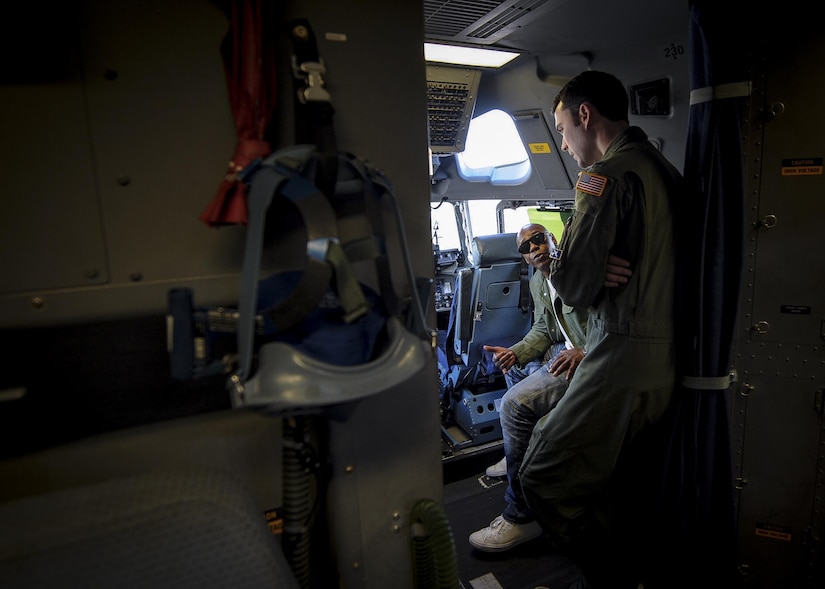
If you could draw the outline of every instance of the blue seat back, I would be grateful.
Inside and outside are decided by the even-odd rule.
[[[532,319],[528,282],[529,276],[528,267],[516,249],[516,233],[508,233],[474,237],[470,254],[471,267],[461,270],[456,279],[451,317],[446,343],[452,381],[455,386],[470,386],[482,380],[488,381],[496,376],[496,370],[483,350],[483,344],[509,346],[521,339],[531,327]]]

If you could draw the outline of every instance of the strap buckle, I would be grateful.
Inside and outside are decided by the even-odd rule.
[[[324,88],[323,74],[327,71],[321,60],[317,62],[312,61],[308,61],[298,64],[294,54],[292,57],[292,68],[294,77],[305,82],[305,86],[298,88],[298,97],[301,103],[314,102],[331,102],[331,96]]]

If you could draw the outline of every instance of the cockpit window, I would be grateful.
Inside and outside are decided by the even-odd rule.
[[[516,233],[527,223],[541,223],[559,239],[561,239],[564,218],[560,211],[547,209],[531,201],[468,200],[453,202],[443,202],[431,209],[431,226],[433,245],[442,251],[452,249],[467,250],[473,237],[498,233]],[[502,228],[499,230],[499,214]],[[459,232],[459,222],[463,230]],[[462,231],[464,235],[464,243],[461,237]]]
[[[456,161],[459,174],[464,180],[472,182],[488,182],[494,185],[520,185],[529,178],[531,171],[531,163],[512,116],[499,109],[494,109],[472,119],[469,126],[464,151],[456,154]]]
[[[431,226],[433,246],[443,250],[456,249],[461,249],[461,241],[459,235],[457,224],[457,220],[454,206],[448,203],[442,203],[431,211]]]

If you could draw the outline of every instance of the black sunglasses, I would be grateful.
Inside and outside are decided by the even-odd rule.
[[[531,249],[531,243],[539,246],[543,244],[547,241],[547,232],[540,232],[536,233],[529,238],[522,242],[518,247],[518,252],[523,255],[529,253]]]

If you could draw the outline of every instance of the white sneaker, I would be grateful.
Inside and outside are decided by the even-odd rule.
[[[501,515],[493,520],[489,526],[470,534],[469,543],[476,549],[487,552],[495,552],[504,551],[524,542],[540,537],[543,533],[538,523],[534,521],[526,524],[517,524],[506,521]]]
[[[486,475],[490,477],[504,477],[507,475],[506,456],[498,462],[491,466],[486,469]]]

